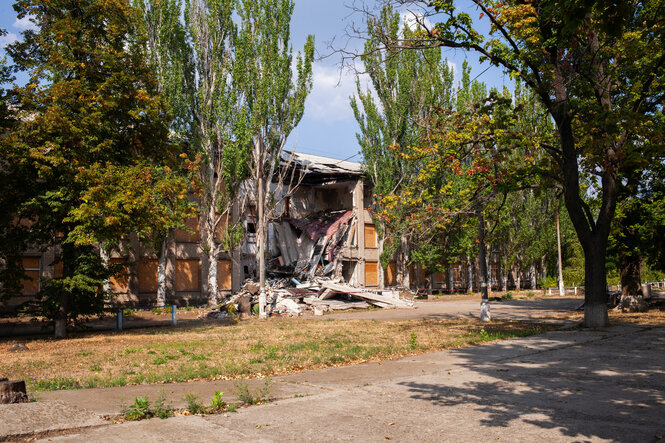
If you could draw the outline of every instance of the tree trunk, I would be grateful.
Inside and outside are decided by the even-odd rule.
[[[479,229],[478,234],[478,241],[479,253],[478,258],[480,269],[481,309],[480,316],[481,321],[491,321],[490,309],[488,299],[488,264],[485,243],[485,225],[482,211],[478,210],[477,213]]]
[[[562,266],[562,250],[561,246],[560,225],[559,213],[558,204],[557,200],[556,211],[556,220],[557,242],[557,247],[558,257],[557,261],[558,273],[558,279],[559,295],[565,295],[565,288],[563,279]]]
[[[258,181],[258,199],[257,203],[258,209],[258,214],[257,239],[259,260],[259,284],[260,288],[259,299],[259,317],[263,319],[267,318],[266,307],[265,274],[265,234],[264,191],[264,180],[261,172]]]
[[[3,377],[0,381],[0,404],[12,404],[25,402],[29,402],[26,390],[26,386],[24,381],[11,381]]]
[[[69,295],[64,289],[59,296],[57,312],[56,312],[54,320],[54,335],[56,339],[63,339],[67,337],[67,329],[69,309]],[[75,253],[73,245],[69,243],[66,243],[61,246],[62,273],[62,277],[68,277],[73,274],[72,265],[75,259]]]
[[[100,245],[99,252],[100,253],[100,257],[104,265],[108,268],[110,260],[110,257],[108,252],[104,247]],[[103,289],[107,294],[111,292],[111,287],[110,280],[106,279],[104,284]]]
[[[157,298],[156,302],[157,306],[166,306],[166,255],[167,247],[166,249],[167,240],[168,239],[164,238],[161,243],[160,252],[158,259],[157,280],[158,285],[157,290]]]
[[[573,118],[566,106],[567,95],[561,83],[557,88],[558,107],[552,110],[559,134],[562,155],[559,163],[563,176],[564,199],[567,211],[585,255],[585,305],[584,323],[586,327],[595,328],[608,326],[606,275],[605,265],[607,244],[611,223],[615,213],[617,194],[616,182],[618,169],[615,163],[618,161],[616,151],[612,146],[607,146],[601,177],[601,202],[596,219],[581,197],[578,157],[579,153],[576,147],[572,124]]]
[[[400,238],[400,247],[398,255],[397,267],[397,271],[398,285],[407,291],[410,287],[410,278],[408,262],[409,260],[409,248],[407,236],[403,235]]]
[[[514,273],[515,271],[515,282],[516,290],[517,292],[521,291],[521,273],[519,269],[520,268],[515,268]]]
[[[384,289],[385,285],[385,270],[382,264],[381,257],[384,251],[385,234],[385,230],[382,228],[382,232],[378,239],[377,243],[377,248],[379,259],[377,269],[377,281],[379,289]]]
[[[606,244],[590,242],[592,244],[582,244],[585,255],[585,290],[584,323],[585,327],[592,328],[601,328],[609,325],[607,306],[608,298],[607,290],[605,262]]]
[[[467,292],[472,294],[473,290],[473,267],[471,259],[470,258],[467,262]]]
[[[644,312],[648,310],[648,304],[645,300],[641,285],[641,257],[636,252],[626,252],[620,247],[619,256],[619,261],[621,273],[621,299],[618,308],[625,312]]]
[[[208,297],[208,306],[215,306],[219,305],[217,280],[218,264],[216,248],[215,246],[214,248],[210,249],[208,253]]]
[[[59,306],[56,314],[54,326],[54,335],[56,339],[62,339],[66,338],[67,334],[67,330],[68,296],[65,292],[61,292],[59,299]]]

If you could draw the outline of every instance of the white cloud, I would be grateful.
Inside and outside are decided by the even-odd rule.
[[[408,10],[400,13],[400,30],[401,32],[405,24],[407,26],[413,30],[420,28],[424,25],[429,30],[433,29],[434,25],[421,11],[412,11]]]
[[[356,93],[355,74],[344,70],[340,72],[339,68],[332,66],[327,66],[320,63],[314,63],[313,68],[313,87],[306,104],[306,112],[311,119],[323,121],[329,124],[349,119],[353,119],[353,114],[350,104],[350,97]],[[361,83],[363,78],[361,75]]]
[[[23,18],[19,19],[18,18],[14,21],[13,26],[14,27],[21,30],[36,29],[37,26],[35,25],[34,20],[33,22],[34,16],[32,15],[28,15],[24,17]]]
[[[9,31],[6,35],[0,36],[0,48],[4,48],[9,44],[13,43],[18,40],[18,38],[17,34],[10,32]]]

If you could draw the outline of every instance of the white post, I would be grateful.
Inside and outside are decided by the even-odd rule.
[[[559,296],[565,296],[565,290],[562,271],[562,256],[561,243],[560,228],[559,215],[558,202],[557,200],[556,211],[556,221],[557,237],[558,259],[558,278]]]

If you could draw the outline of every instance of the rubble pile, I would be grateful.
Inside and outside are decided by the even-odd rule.
[[[352,246],[358,223],[353,210],[320,212],[303,218],[284,217],[270,222],[268,249],[270,257],[267,261],[266,272],[266,308],[269,315],[299,316],[306,312],[314,312],[317,316],[327,311],[353,309],[362,309],[374,306],[385,308],[398,308],[412,307],[414,303],[400,298],[398,291],[376,290],[361,289],[344,283],[343,272],[343,249]],[[225,302],[240,305],[239,300],[249,300],[253,309],[259,302],[260,284],[248,278],[239,291]]]
[[[370,305],[384,308],[408,308],[413,307],[413,301],[402,299],[399,295],[399,291],[389,290],[370,290],[357,288],[344,284],[340,280],[334,280],[323,277],[316,277],[302,284],[294,278],[288,279],[269,279],[266,283],[266,308],[269,315],[299,316],[306,312],[313,312],[318,315],[327,311],[355,309],[367,309]],[[226,303],[237,303],[242,297],[250,298],[252,307],[258,304],[260,288],[257,282],[247,280],[238,293],[229,298]]]

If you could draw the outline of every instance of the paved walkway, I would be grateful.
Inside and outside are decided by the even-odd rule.
[[[539,336],[498,342],[457,350],[433,353],[391,361],[313,371],[275,378],[273,391],[277,400],[269,404],[240,409],[237,413],[206,416],[180,416],[165,420],[158,419],[120,424],[108,424],[98,416],[115,408],[112,398],[136,393],[146,387],[131,387],[106,390],[64,391],[49,393],[38,403],[0,406],[0,440],[32,431],[71,429],[42,436],[47,441],[86,441],[119,442],[134,440],[145,442],[170,441],[402,441],[659,441],[665,437],[665,327],[621,325],[602,331],[556,331]],[[187,389],[199,393],[207,401],[215,388],[229,393],[229,384],[221,382],[163,386],[169,390]]]

